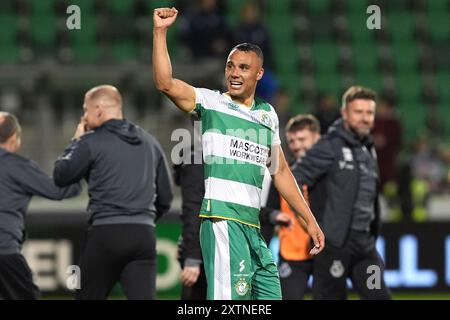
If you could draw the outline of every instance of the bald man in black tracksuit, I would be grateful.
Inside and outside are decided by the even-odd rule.
[[[56,184],[63,186],[86,178],[89,188],[89,203],[90,225],[80,260],[81,276],[81,289],[77,290],[76,299],[106,299],[117,280],[121,282],[124,292],[129,299],[154,299],[156,282],[156,253],[155,220],[169,210],[172,199],[172,190],[170,176],[161,147],[155,138],[136,125],[123,118],[121,110],[121,97],[116,88],[109,86],[99,86],[89,91],[85,96],[84,115],[72,142],[55,164],[54,177]],[[87,133],[85,129],[93,129]]]
[[[20,146],[20,125],[14,116],[5,112],[0,112],[0,294],[5,299],[37,299],[39,295],[39,289],[33,282],[31,271],[21,252],[21,248],[26,236],[25,225],[25,215],[32,196],[36,195],[54,200],[60,200],[78,195],[81,190],[81,184],[79,183],[63,188],[56,186],[51,178],[46,175],[34,162],[16,154]]]

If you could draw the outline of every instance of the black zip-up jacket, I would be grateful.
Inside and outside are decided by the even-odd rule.
[[[11,153],[0,147],[0,254],[12,254],[19,253],[26,234],[25,229],[25,217],[27,209],[33,195],[37,195],[43,197],[54,200],[63,200],[61,199],[77,196],[81,191],[81,182],[64,188],[57,187],[52,178],[48,177],[34,162],[19,155]]]
[[[168,211],[173,197],[170,175],[163,152],[159,143],[154,137],[136,125],[126,120],[111,119],[94,130],[87,133],[79,139],[73,141],[56,162],[54,170],[54,178],[57,185],[65,186],[85,178],[88,184],[90,198],[88,208],[91,225],[110,224],[140,224],[155,225],[155,220]]]
[[[200,244],[199,235],[201,220],[199,214],[204,195],[204,168],[203,164],[194,164],[193,161],[189,164],[183,164],[174,166],[175,171],[176,183],[181,186],[182,204],[182,211],[181,218],[183,226],[178,249],[179,258],[182,266],[190,266],[199,265],[202,261],[201,249]]]
[[[346,239],[350,226],[354,204],[357,198],[359,186],[359,167],[356,161],[355,150],[363,146],[354,134],[344,130],[343,119],[338,119],[321,139],[301,158],[301,162],[294,165],[292,171],[297,181],[312,188],[319,182],[325,184],[325,188],[320,188],[322,194],[317,196],[324,203],[322,207],[323,212],[314,212],[319,217],[318,221],[326,237],[327,242],[337,247],[342,247]],[[370,232],[375,236],[379,235],[380,217],[378,199],[378,188],[374,203],[375,218],[371,224]],[[368,141],[364,144],[371,153],[375,154],[374,144]]]

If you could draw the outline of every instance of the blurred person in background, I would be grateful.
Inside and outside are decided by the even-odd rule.
[[[377,112],[373,132],[373,138],[377,153],[377,159],[380,171],[380,178],[381,200],[386,201],[387,207],[386,218],[390,221],[400,221],[403,217],[402,205],[401,201],[402,197],[400,195],[402,186],[399,186],[399,179],[404,179],[404,177],[400,178],[397,174],[397,170],[403,170],[398,166],[397,159],[402,147],[402,125],[395,113],[394,100],[387,97],[383,97],[377,107]]]
[[[220,58],[225,55],[230,45],[231,39],[231,33],[223,12],[218,1],[219,0],[198,0],[192,11],[188,11],[184,17],[180,19],[179,30],[181,38],[189,49],[193,59],[204,58]]]
[[[261,223],[279,226],[278,234],[280,243],[278,268],[279,270],[282,293],[283,300],[298,300],[303,299],[307,288],[309,276],[312,275],[313,266],[312,257],[309,253],[312,245],[310,237],[285,200],[281,197],[273,184],[270,188],[267,204],[261,211]],[[291,164],[295,162],[301,162],[301,158],[320,138],[320,125],[315,117],[311,115],[299,115],[290,119],[286,127],[286,136],[288,147],[294,158]],[[310,194],[305,186],[302,190],[313,212],[321,211],[314,206],[319,204],[317,200],[308,198]],[[270,243],[271,233],[266,236],[266,241]]]
[[[276,75],[271,70],[273,66],[270,37],[267,27],[261,19],[261,15],[260,8],[256,2],[252,1],[248,1],[241,7],[240,18],[241,20],[234,30],[233,35],[233,40],[235,44],[240,43],[252,43],[258,45],[261,49],[264,55],[265,63],[265,71],[263,77],[258,83],[256,90],[256,94],[273,105],[275,101],[279,88],[278,81]]]
[[[341,116],[336,106],[335,97],[329,94],[319,93],[316,100],[315,110],[312,114],[316,117],[320,124],[321,130],[321,134],[323,135],[327,133],[328,129],[334,122],[337,119]]]
[[[377,158],[380,171],[380,185],[382,190],[387,181],[396,181],[396,171],[397,157],[401,149],[402,143],[402,127],[401,122],[397,119],[393,102],[384,97],[378,105],[373,132],[374,141],[377,152]]]
[[[280,137],[282,141],[283,150],[289,148],[286,140],[286,133],[285,129],[288,122],[294,115],[291,110],[291,101],[289,93],[286,88],[280,87],[277,91],[275,95],[274,104],[276,107],[277,114],[279,118],[280,128]],[[295,158],[293,154],[287,155],[289,162]]]
[[[428,201],[431,194],[440,193],[447,179],[447,169],[439,151],[432,147],[426,136],[422,136],[415,141],[413,153],[409,162],[410,175],[409,187],[411,206],[411,220],[414,222],[423,222],[427,220]]]
[[[375,246],[380,224],[380,215],[378,198],[379,190],[379,173],[375,148],[370,134],[374,124],[376,104],[376,93],[366,87],[352,86],[343,95],[341,111],[342,118],[335,121],[326,134],[301,158],[301,162],[294,165],[292,171],[298,182],[312,188],[321,180],[325,184],[324,191],[319,196],[323,205],[322,210],[316,213],[319,223],[323,229],[328,242],[325,250],[314,258],[313,272],[314,272],[313,299],[347,299],[347,277],[352,280],[353,286],[363,299],[390,299],[390,292],[384,280],[384,264]],[[379,269],[376,287],[369,287],[369,266],[375,266]]]
[[[127,299],[149,300],[155,298],[156,282],[156,246],[155,221],[169,210],[173,196],[170,175],[162,149],[158,141],[151,135],[133,123],[123,118],[121,94],[114,86],[103,85],[93,88],[86,93],[83,107],[84,112],[71,143],[55,163],[54,178],[57,185],[65,186],[83,179],[87,180],[89,191],[89,226],[80,259],[81,279],[81,288],[76,291],[76,299],[106,299],[116,282],[120,281]]]
[[[204,196],[204,167],[203,162],[199,163],[195,163],[195,159],[202,159],[201,150],[201,142],[200,139],[191,147],[191,155],[182,156],[183,162],[174,166],[175,172],[175,183],[181,187],[182,205],[182,211],[181,215],[182,225],[182,233],[179,240],[178,249],[178,258],[180,262],[182,270],[181,275],[182,289],[181,300],[206,300],[207,284],[204,270],[199,237],[201,221],[198,216]],[[198,151],[197,158],[194,154]],[[197,135],[201,138],[201,132]]]
[[[241,7],[240,16],[240,20],[233,33],[233,40],[235,44],[240,43],[253,43],[259,46],[264,54],[266,67],[273,67],[271,43],[269,33],[267,28],[261,17],[260,7],[258,5],[255,1],[248,1]]]
[[[31,271],[25,259],[21,253],[21,247],[26,238],[25,217],[29,203],[34,195],[53,200],[59,200],[76,196],[81,192],[81,183],[75,183],[62,188],[55,185],[52,178],[48,177],[34,162],[17,154],[21,146],[21,127],[16,117],[12,114],[5,112],[0,112],[0,293],[4,299],[34,300],[39,298],[39,288],[34,284]]]

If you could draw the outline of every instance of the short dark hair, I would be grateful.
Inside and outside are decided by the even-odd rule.
[[[359,86],[352,86],[343,94],[342,99],[342,108],[346,108],[347,104],[357,99],[371,100],[375,102],[376,104],[377,98],[376,92],[371,89],[365,87]]]
[[[298,115],[294,117],[291,118],[288,122],[285,129],[286,132],[292,133],[306,129],[310,130],[312,132],[316,133],[320,133],[320,124],[316,117],[310,114],[305,114],[307,115]]]
[[[18,119],[13,114],[6,112],[1,112],[0,110],[0,143],[4,143],[10,139],[16,133],[19,137],[21,133],[21,128]]]
[[[264,61],[264,57],[263,53],[261,49],[258,45],[250,43],[242,43],[233,47],[232,51],[235,49],[240,50],[238,51],[250,52],[250,51],[255,53],[261,61],[262,62]]]

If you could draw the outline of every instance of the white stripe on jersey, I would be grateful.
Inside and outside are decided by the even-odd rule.
[[[229,238],[228,231],[228,224],[226,220],[214,221],[212,224],[213,230],[215,237],[214,269],[214,300],[231,300],[231,283],[230,260]]]
[[[260,209],[261,197],[261,189],[247,184],[229,180],[222,179],[210,177],[205,180],[205,199],[209,199],[222,201],[246,206],[258,209]]]

